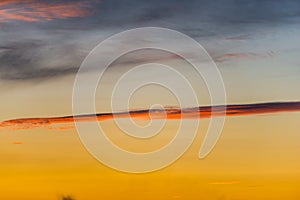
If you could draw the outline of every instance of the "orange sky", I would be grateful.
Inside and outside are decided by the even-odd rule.
[[[300,126],[299,59],[300,51],[299,0],[276,1],[262,0],[229,1],[225,3],[221,0],[212,1],[134,0],[127,1],[115,0],[66,0],[0,0],[0,138],[0,200],[62,200],[63,196],[70,196],[77,200],[141,200],[283,200],[300,200],[300,174]],[[158,26],[180,31],[201,44],[215,62],[223,79],[226,92],[227,105],[214,105],[204,79],[180,56],[161,50],[134,51],[121,56],[110,65],[99,82],[94,95],[96,119],[88,112],[73,116],[72,101],[75,77],[80,65],[92,49],[102,41],[115,34],[133,28]],[[187,135],[192,131],[192,122],[199,122],[194,141],[182,156],[169,166],[151,173],[133,174],[117,171],[96,160],[83,144],[74,125],[74,118],[82,122],[97,122],[112,143],[128,152],[137,153],[153,152],[163,147],[175,138],[183,117],[187,125]],[[212,113],[226,118],[222,133],[215,147],[207,157],[199,160],[199,153],[210,126]],[[152,123],[151,119],[165,122],[159,133],[146,139],[133,137],[121,129],[114,119],[133,121],[141,129]],[[187,79],[197,99],[197,103],[191,102],[181,81],[167,71],[158,72],[149,67],[133,73],[131,78],[121,78],[136,66],[156,62],[164,65],[171,66]],[[137,88],[128,100],[123,98],[130,86],[151,76],[163,80],[168,79],[174,88],[183,93],[184,105],[180,105],[180,99],[167,88],[153,84]],[[116,41],[120,49],[129,44],[140,44],[149,39],[147,33],[143,38],[132,38],[124,43]],[[118,82],[124,88],[115,95],[115,106],[112,110],[112,94]],[[178,48],[194,59],[190,48]],[[103,57],[109,57],[115,48],[107,48]],[[159,105],[167,110],[151,110],[151,105]],[[87,78],[96,73],[92,70],[82,74]],[[114,158],[112,153],[103,147],[103,152]],[[160,128],[155,122],[148,130]],[[172,45],[180,44],[181,40],[176,40]],[[88,127],[85,133],[90,133],[93,129]],[[89,87],[88,83],[83,83],[83,87]],[[104,63],[99,60],[99,68]],[[86,105],[84,100],[79,105]],[[226,113],[221,111],[226,107]]]

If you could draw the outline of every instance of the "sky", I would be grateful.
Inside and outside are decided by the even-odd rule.
[[[9,200],[20,199],[59,199],[69,195],[76,199],[160,199],[299,199],[300,161],[298,157],[300,152],[299,139],[299,107],[300,95],[298,87],[300,83],[300,38],[300,2],[296,0],[281,1],[277,0],[218,0],[214,1],[194,0],[181,1],[173,0],[158,1],[134,0],[92,0],[88,1],[70,0],[63,1],[11,0],[1,0],[0,5],[0,90],[1,94],[0,133],[0,174],[2,180],[0,184],[0,198]],[[85,148],[72,122],[72,98],[74,81],[79,68],[86,57],[99,43],[113,35],[126,30],[141,27],[161,27],[176,30],[194,39],[202,45],[216,64],[223,79],[227,99],[226,104],[234,116],[227,116],[221,136],[213,151],[204,159],[200,160],[197,155],[211,120],[192,117],[191,121],[200,121],[195,141],[182,157],[170,166],[155,172],[144,174],[128,174],[114,170],[98,162]],[[124,55],[112,63],[99,83],[95,96],[96,113],[108,113],[132,111],[131,116],[144,117],[151,106],[159,104],[168,108],[170,112],[175,110],[196,108],[194,115],[198,116],[198,108],[209,108],[211,102],[207,87],[203,79],[196,74],[188,63],[179,57],[164,51],[143,50]],[[125,78],[121,83],[123,90],[118,93],[115,100],[117,110],[111,109],[111,99],[114,86],[124,73],[132,70],[134,66],[151,62],[156,62],[172,66],[188,78],[197,97],[198,104],[180,104],[173,93],[157,85],[144,86],[135,91],[130,100],[123,98],[127,88],[149,77],[171,81],[180,92],[184,87],[178,79],[167,71],[161,71],[144,68],[134,73],[130,80]],[[161,133],[148,140],[138,140],[130,137],[121,131],[113,120],[101,121],[99,123],[114,143],[129,151],[138,152],[148,152],[162,147],[173,138],[180,121],[176,116],[174,120],[163,117],[166,121]],[[69,116],[67,123],[44,127],[35,121],[20,125],[11,120],[34,118],[42,121]],[[145,127],[149,121],[145,120],[132,119],[137,124]],[[84,72],[87,77],[95,73],[94,68]],[[134,38],[127,43],[138,44],[139,40]],[[110,56],[109,48],[104,56]],[[189,53],[188,47],[181,50]],[[123,106],[126,100],[128,108]],[[236,109],[241,113],[235,115]]]

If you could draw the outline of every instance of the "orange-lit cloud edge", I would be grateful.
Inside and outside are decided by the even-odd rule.
[[[90,10],[92,1],[86,2],[81,1],[67,2],[44,3],[36,0],[5,0],[0,2],[0,22],[19,21],[31,22],[48,21],[56,19],[64,19],[78,17],[83,17],[92,14]]]
[[[266,103],[246,104],[229,105],[207,106],[203,106],[191,108],[176,108],[154,109],[150,109],[134,110],[126,112],[107,113],[87,114],[72,116],[37,118],[28,118],[8,120],[0,123],[0,129],[6,129],[19,130],[37,128],[45,128],[59,130],[65,130],[74,128],[74,122],[89,122],[110,120],[118,118],[129,118],[141,120],[160,119],[174,120],[189,119],[202,119],[214,117],[229,116],[241,116],[287,112],[300,112],[300,102],[270,102]]]

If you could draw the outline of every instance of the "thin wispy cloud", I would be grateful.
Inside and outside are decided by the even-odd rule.
[[[202,119],[214,117],[229,116],[244,116],[251,115],[268,114],[284,112],[300,112],[300,102],[272,102],[270,103],[244,104],[236,105],[203,106],[202,107],[186,108],[181,109],[179,108],[153,109],[134,110],[127,112],[106,113],[88,114],[73,116],[54,117],[42,118],[28,118],[8,120],[0,123],[0,128],[5,129],[19,130],[37,128],[44,128],[60,130],[65,130],[74,128],[74,122],[87,122],[111,120],[118,118],[129,118],[141,120],[152,120],[165,119],[169,120],[192,119]]]
[[[239,41],[248,40],[254,38],[249,34],[244,34],[246,35],[241,35],[229,37],[225,38],[225,40],[231,40],[236,41],[234,40]]]
[[[241,183],[238,181],[225,181],[223,182],[214,182],[208,183],[211,185],[231,185]]]
[[[16,145],[21,145],[25,143],[17,141],[15,142],[10,143]]]
[[[255,53],[251,52],[247,53],[228,53],[217,56],[213,58],[216,62],[221,63],[232,60],[239,60],[243,59],[250,60],[256,59],[271,58],[274,56],[274,52],[272,51],[265,53]]]

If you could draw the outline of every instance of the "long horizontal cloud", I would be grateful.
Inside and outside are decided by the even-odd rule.
[[[45,3],[40,1],[34,0],[5,0],[0,3],[0,22],[7,22],[13,20],[31,22],[43,21],[47,21],[57,19],[63,19],[77,17],[82,17],[90,14],[89,7],[90,9],[90,2],[59,2],[55,1],[51,3]]]
[[[273,102],[271,103],[245,104],[237,105],[204,106],[202,107],[186,108],[182,109],[178,108],[154,109],[150,110],[147,109],[143,110],[135,110],[127,112],[105,113],[80,115],[74,116],[55,117],[45,118],[31,118],[17,119],[5,121],[0,124],[0,128],[17,129],[25,129],[45,127],[45,128],[63,130],[73,128],[74,122],[84,122],[101,121],[110,120],[118,118],[130,118],[142,120],[159,119],[175,120],[184,119],[203,119],[212,117],[229,116],[241,116],[263,114],[285,112],[296,112],[300,111],[300,102]],[[63,125],[58,127],[54,127],[58,125]]]

